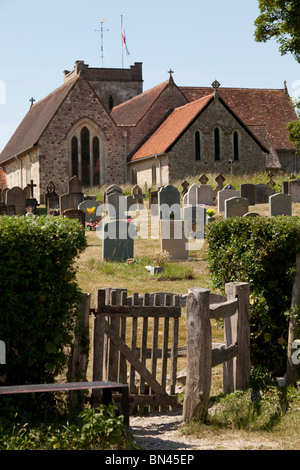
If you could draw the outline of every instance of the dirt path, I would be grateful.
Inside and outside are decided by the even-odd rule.
[[[222,433],[218,436],[213,436],[197,438],[183,435],[180,431],[180,428],[183,423],[182,418],[182,410],[178,408],[178,411],[172,413],[152,415],[148,417],[134,416],[130,418],[130,425],[131,431],[135,438],[137,443],[145,450],[184,450],[188,451],[201,450],[280,450],[279,445],[271,441],[257,437],[253,437],[248,435],[243,437],[226,435]]]

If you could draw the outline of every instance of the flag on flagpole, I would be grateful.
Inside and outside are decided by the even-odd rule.
[[[121,30],[122,37],[122,41],[126,51],[127,56],[128,55],[130,54],[127,47],[126,38],[125,31],[123,26],[123,22],[122,24],[122,32]]]

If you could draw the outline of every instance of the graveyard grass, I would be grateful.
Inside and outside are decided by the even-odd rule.
[[[262,399],[257,402],[252,400],[250,392],[236,392],[225,397],[222,388],[222,380],[223,374],[222,365],[214,368],[212,372],[212,381],[211,398],[212,408],[217,411],[209,415],[208,422],[204,423],[193,420],[183,426],[181,430],[184,434],[200,437],[210,436],[212,440],[220,440],[241,439],[243,448],[247,449],[247,438],[250,432],[252,437],[261,440],[262,448],[268,448],[268,442],[274,444],[277,449],[300,449],[299,425],[300,421],[300,392],[294,388],[288,389],[284,393],[276,387],[270,387],[262,393]],[[190,287],[202,287],[217,292],[212,285],[207,266],[207,246],[205,242],[201,250],[190,252],[190,259],[186,261],[167,263],[164,274],[151,276],[144,266],[153,263],[155,252],[160,249],[159,240],[135,240],[134,255],[134,262],[127,264],[101,261],[101,241],[95,232],[86,232],[88,244],[85,252],[81,254],[77,261],[77,278],[82,291],[91,293],[93,303],[93,293],[95,289],[106,287],[125,287],[130,295],[135,292],[142,294],[148,292],[167,292],[179,294],[187,294]],[[183,309],[180,321],[179,347],[186,345],[186,326],[185,309]],[[223,342],[223,331],[221,323],[215,322],[212,325],[213,342]],[[225,178],[238,190],[240,184],[249,182],[249,177],[229,177]],[[268,204],[251,205],[251,211],[256,212],[264,216],[269,216]],[[267,183],[269,176],[264,174],[255,176],[251,181],[256,184],[261,183]],[[293,204],[292,214],[300,217],[300,204]],[[180,358],[178,362],[178,372],[186,367],[186,360]],[[215,187],[214,176],[210,175],[208,183]],[[97,195],[98,200],[102,198],[102,192],[95,193],[95,188],[90,192]],[[130,187],[122,187],[124,194],[130,194]],[[276,178],[277,191],[281,186],[281,181]],[[181,181],[174,185],[181,191]],[[223,215],[216,213],[216,219],[223,218]],[[196,181],[186,178],[192,185]],[[216,211],[216,206],[208,208]],[[179,402],[184,397],[179,395]],[[263,382],[263,377],[259,378]]]

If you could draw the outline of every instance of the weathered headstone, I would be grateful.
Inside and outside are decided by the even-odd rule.
[[[255,187],[256,193],[255,198],[256,204],[268,203],[269,201],[269,197],[274,194],[275,194],[275,189],[271,188],[267,185],[260,183],[262,184],[256,184]]]
[[[158,191],[152,191],[150,194],[149,203],[149,207],[151,212],[151,216],[158,216]]]
[[[58,209],[59,205],[59,196],[55,191],[55,186],[53,182],[49,181],[47,185],[45,194],[44,195],[44,203],[48,213],[53,209]]]
[[[186,200],[186,204],[189,205],[193,206],[198,204],[198,193],[199,187],[196,183],[192,184],[188,190]]]
[[[159,189],[158,194],[159,218],[162,219],[168,219],[171,217],[176,220],[181,219],[180,193],[177,188],[171,185],[167,185]]]
[[[224,185],[225,177],[223,175],[220,174],[216,177],[215,181],[217,182],[217,186],[213,189],[213,197],[214,201],[217,201],[217,195],[219,191],[223,189]]]
[[[161,250],[165,250],[169,252],[170,256],[170,259],[188,259],[187,239],[185,235],[184,220],[160,220],[160,244]]]
[[[299,202],[300,202],[300,179],[295,179],[297,180],[289,181],[288,186],[288,193],[292,196],[292,200],[294,203]]]
[[[134,185],[131,191],[131,195],[132,195],[135,201],[135,204],[142,205],[143,205],[144,201],[143,200],[143,196],[142,189],[137,184],[135,185]]]
[[[6,193],[6,198],[5,203],[9,206],[15,206],[15,209],[16,215],[25,215],[26,202],[26,198],[24,190],[19,187],[12,187],[14,188],[8,190]]]
[[[186,180],[182,182],[181,185],[183,188],[182,193],[181,191],[181,196],[183,199],[183,196],[187,193],[189,184]]]
[[[82,210],[76,209],[66,209],[63,214],[63,216],[68,218],[70,219],[74,219],[79,221],[83,228],[85,228],[85,214]]]
[[[60,214],[63,214],[65,210],[70,209],[78,209],[78,206],[83,200],[82,185],[80,180],[75,176],[73,176],[69,181],[68,189],[68,193],[64,194],[59,197],[60,209]]]
[[[219,191],[218,190],[217,196],[218,208],[218,212],[224,212],[225,208],[225,200],[231,198],[239,196],[239,192],[235,190],[229,189],[223,189]]]
[[[281,193],[277,193],[269,197],[269,215],[272,216],[282,215],[285,216],[291,216],[292,214],[292,196],[288,194]]]
[[[13,205],[7,205],[4,203],[0,203],[0,215],[16,215],[15,206]]]
[[[97,218],[100,219],[97,216],[97,210],[100,204],[102,202],[89,199],[87,199],[83,201],[78,205],[78,209],[84,212],[85,216],[85,221],[95,222]]]
[[[225,200],[225,219],[231,218],[234,217],[241,217],[248,213],[248,208],[249,204],[247,199],[236,196],[238,197],[234,197]]]
[[[245,183],[240,185],[240,197],[248,199],[249,203],[249,205],[255,205],[256,203],[256,191],[255,184],[247,183]]]
[[[116,219],[106,222],[104,222],[102,232],[102,259],[111,261],[120,262],[134,257],[134,243],[135,229],[133,224],[129,223],[125,220]]]
[[[109,192],[108,192],[106,196],[106,207],[108,211],[108,217],[111,219],[118,219],[125,218],[125,213],[127,210],[127,204],[125,196],[117,190],[113,190]]]
[[[209,185],[201,185],[198,190],[198,204],[203,204],[211,206],[214,204],[213,199],[213,188]]]

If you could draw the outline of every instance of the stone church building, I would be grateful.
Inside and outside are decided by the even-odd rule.
[[[286,125],[289,121],[297,119],[286,86],[281,89],[258,89],[224,88],[216,81],[209,87],[182,87],[175,84],[171,70],[168,80],[143,93],[142,63],[136,63],[128,69],[91,68],[82,61],[76,61],[74,71],[64,71],[64,84],[37,103],[33,104],[0,155],[0,188],[19,186],[24,188],[32,179],[36,185],[34,196],[41,202],[49,181],[53,181],[58,195],[66,192],[69,179],[76,174],[82,182],[83,187],[100,186],[114,183],[121,184],[125,182],[161,186],[194,175],[205,173],[244,174],[264,171],[270,169],[291,172],[297,171],[296,150],[289,140]]]

